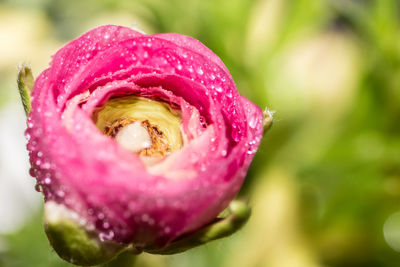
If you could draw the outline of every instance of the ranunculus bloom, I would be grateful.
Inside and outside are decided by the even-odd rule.
[[[140,246],[155,245],[162,247],[183,234],[191,232],[208,223],[220,213],[234,197],[240,188],[250,163],[262,137],[262,124],[263,114],[261,109],[239,94],[227,69],[218,57],[198,41],[189,37],[177,34],[165,34],[145,35],[128,28],[116,26],[103,26],[92,30],[63,47],[55,54],[49,67],[35,80],[32,107],[28,120],[27,138],[32,168],[31,173],[38,181],[38,190],[42,190],[46,201],[51,201],[64,205],[80,216],[82,223],[95,229],[101,239]],[[110,134],[101,131],[96,123],[96,116],[113,99],[130,99],[126,96],[150,99],[168,107],[179,119],[181,144],[174,150],[167,150],[154,162],[148,163],[148,156],[135,153],[123,146]],[[142,134],[144,125],[142,120],[126,133]],[[164,139],[162,145],[168,146],[168,140]],[[158,133],[156,124],[152,131]],[[118,104],[113,112],[118,113]],[[121,124],[115,129],[127,126]]]

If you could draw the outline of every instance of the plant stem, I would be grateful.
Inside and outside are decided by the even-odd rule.
[[[135,264],[137,255],[134,255],[128,252],[124,252],[120,254],[115,258],[111,261],[105,264],[100,266],[101,267],[133,267]]]

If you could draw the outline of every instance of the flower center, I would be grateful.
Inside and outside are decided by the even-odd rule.
[[[182,145],[182,140],[180,128],[181,122],[181,117],[178,110],[174,110],[166,103],[140,97],[129,96],[110,99],[104,106],[99,108],[94,112],[93,119],[99,129],[106,135],[114,139],[124,148],[138,154],[140,156],[162,158],[174,151],[181,149]]]
[[[152,146],[153,143],[149,134],[140,122],[134,122],[123,127],[119,132],[117,132],[115,136],[116,141],[122,145],[125,148],[132,151],[137,153],[145,150]],[[115,128],[109,132],[112,134],[115,134]]]

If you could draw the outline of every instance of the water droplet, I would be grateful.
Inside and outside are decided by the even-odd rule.
[[[147,222],[149,220],[150,216],[149,215],[145,213],[145,214],[142,215],[141,218],[143,222]]]
[[[149,218],[148,223],[150,225],[154,225],[155,224],[155,220],[151,218]]]
[[[254,116],[252,116],[249,121],[249,126],[254,129],[257,125],[257,118]]]
[[[79,218],[79,223],[82,227],[83,226],[87,224],[87,221],[83,218]]]
[[[200,170],[204,172],[206,169],[206,168],[205,164],[201,164]]]
[[[50,169],[51,165],[50,163],[46,161],[46,162],[43,163],[41,167],[43,167],[41,168],[48,170],[46,169]]]
[[[203,75],[204,72],[203,71],[200,67],[198,70],[197,68],[197,72],[199,75]]]
[[[114,232],[113,231],[109,231],[106,233],[103,232],[99,234],[99,237],[100,241],[104,242],[105,241],[111,240],[114,236]]]
[[[256,151],[253,149],[249,149],[247,152],[248,155],[251,155],[255,153]]]
[[[62,190],[57,190],[56,194],[58,197],[63,198],[65,196],[65,192]]]
[[[62,102],[63,102],[64,98],[64,96],[63,95],[59,95],[57,98],[58,105],[59,104]]]
[[[35,186],[35,190],[38,192],[42,192],[42,187],[38,182]]]
[[[34,168],[30,168],[29,170],[29,174],[33,177],[35,177],[36,173],[36,169]]]

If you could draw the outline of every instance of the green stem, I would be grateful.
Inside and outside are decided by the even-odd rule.
[[[107,263],[99,266],[100,267],[133,267],[135,264],[137,255],[133,255],[133,254],[128,252],[124,252],[115,257],[114,259]]]

